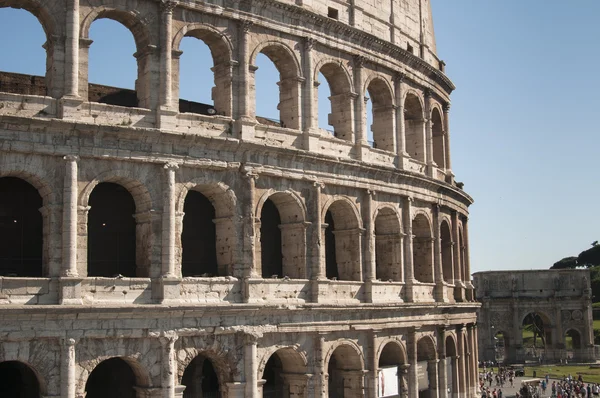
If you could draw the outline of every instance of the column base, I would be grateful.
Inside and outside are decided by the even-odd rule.
[[[181,280],[180,278],[170,277],[161,277],[152,280],[152,295],[154,300],[161,303],[166,304],[174,302],[178,302],[180,298]]]
[[[83,304],[81,292],[81,285],[83,278],[75,277],[59,277],[59,304],[64,305],[81,305]]]
[[[315,128],[311,128],[303,132],[303,148],[307,151],[313,152],[317,150],[320,142],[320,135],[321,135],[319,130]]]
[[[450,302],[449,296],[448,298],[447,295],[444,283],[437,283],[435,287],[434,292],[435,302],[439,302],[447,303]]]
[[[247,116],[243,116],[238,119],[234,121],[233,125],[234,137],[238,138],[243,141],[252,141],[255,137],[255,128],[257,121],[253,118]]]
[[[64,96],[58,100],[58,117],[62,119],[80,119],[80,107],[84,102],[82,98],[78,96]]]
[[[369,159],[370,157],[371,149],[372,149],[370,145],[366,142],[360,142],[355,145],[355,151],[357,159],[361,161],[365,161]]]
[[[156,112],[156,120],[157,128],[165,130],[174,130],[177,125],[177,117],[178,111],[170,107],[162,105],[158,108]]]

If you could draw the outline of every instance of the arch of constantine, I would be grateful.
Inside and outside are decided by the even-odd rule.
[[[473,275],[477,298],[482,304],[478,321],[480,360],[497,360],[509,363],[523,363],[527,361],[557,362],[565,361],[586,362],[595,361],[590,279],[590,273],[588,269],[560,270],[503,271],[479,272]]]
[[[449,97],[454,87],[444,73],[444,63],[437,58],[430,5],[426,0],[395,0],[385,3],[289,0],[0,0],[0,14],[8,8],[24,9],[34,15],[46,34],[46,76],[0,72],[0,395],[37,398],[154,397],[408,397],[413,398],[474,397],[477,384],[477,336],[475,291],[470,281],[468,211],[472,200],[455,181],[450,158]],[[90,26],[104,17],[124,25],[135,38],[137,73],[134,90],[89,84]],[[210,48],[213,60],[213,104],[199,104],[180,98],[180,43],[185,37],[200,40]],[[256,58],[263,53],[279,70],[279,121],[256,115]],[[318,127],[318,89],[329,85],[329,131]],[[367,126],[367,101],[372,105],[372,126]]]

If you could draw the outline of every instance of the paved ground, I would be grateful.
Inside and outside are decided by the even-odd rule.
[[[507,398],[516,396],[516,392],[521,388],[521,382],[524,380],[533,379],[530,377],[517,377],[513,382],[513,387],[510,387],[510,383],[508,382],[505,383],[503,388],[495,385],[497,384],[493,380],[490,390],[491,392],[495,388],[496,390],[501,389],[503,393],[503,398]],[[546,394],[542,397],[550,397],[551,393],[551,389],[547,387]],[[552,382],[552,379],[549,380],[550,387]],[[486,387],[489,386],[489,383],[486,383]]]

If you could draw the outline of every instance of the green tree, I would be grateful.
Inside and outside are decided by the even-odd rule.
[[[588,268],[595,266],[600,266],[600,245],[596,244],[589,249],[581,252],[577,258],[577,266],[584,266]]]
[[[566,257],[558,261],[552,265],[551,269],[573,269],[577,267],[577,261],[578,257],[570,256],[572,257]]]

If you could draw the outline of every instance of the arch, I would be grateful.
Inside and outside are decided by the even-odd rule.
[[[39,0],[0,0],[0,8],[7,8],[22,9],[28,11],[36,17],[40,23],[46,35],[48,41],[52,40],[54,36],[58,35],[57,24],[56,20],[43,2]]]
[[[525,349],[529,348],[536,358],[540,354],[536,351],[539,349],[544,349],[553,345],[552,340],[551,317],[543,311],[533,310],[522,314],[520,326],[522,326],[522,344]],[[538,336],[541,340],[542,347],[538,347]]]
[[[326,275],[328,278],[352,281],[362,281],[361,240],[362,231],[361,224],[361,220],[356,207],[351,201],[344,197],[332,198],[326,202],[323,213],[324,217],[323,224],[327,225],[325,232]]]
[[[21,179],[25,181],[34,187],[42,198],[44,206],[57,203],[58,201],[56,192],[52,189],[53,185],[50,181],[50,176],[44,174],[40,174],[40,171],[45,170],[41,164],[31,162],[27,164],[20,162],[11,163],[3,164],[0,169],[0,178],[5,177],[13,177]]]
[[[399,341],[395,339],[390,338],[381,343],[378,350],[377,355],[378,367],[387,366],[400,365],[408,363],[408,359],[404,345]]]
[[[320,83],[318,77],[321,72],[328,84],[331,92],[329,99],[331,104],[331,112],[328,117],[328,124],[332,126],[334,131],[334,136],[343,140],[350,142],[354,142],[353,131],[353,101],[356,96],[352,89],[351,77],[348,71],[339,60],[326,59],[317,63],[315,71],[314,81]]]
[[[335,342],[325,355],[325,361],[328,377],[328,397],[357,398],[363,396],[363,380],[364,358],[360,348],[353,342],[349,341]]]
[[[424,212],[418,212],[412,221],[413,241],[413,263],[415,279],[420,282],[429,283],[434,283],[433,262],[433,240],[429,217]]]
[[[44,240],[44,221],[42,213],[38,210],[42,209],[43,199],[36,188],[24,180],[16,177],[0,177],[0,276],[27,277],[41,277],[45,274],[43,269],[44,261],[43,256]]]
[[[35,369],[28,364],[20,361],[10,360],[0,362],[0,396],[5,397],[36,398],[47,394],[46,386],[43,379]]]
[[[125,26],[132,33],[138,51],[141,51],[151,44],[150,32],[147,26],[142,22],[145,17],[135,10],[118,9],[108,6],[100,6],[92,8],[89,14],[82,18],[80,37],[82,39],[88,39],[90,27],[94,21],[105,18],[114,20]]]
[[[233,45],[227,36],[213,26],[203,23],[192,23],[183,27],[174,35],[172,43],[174,52],[181,54],[172,58],[172,70],[179,71],[180,57],[184,55],[180,50],[181,42],[184,37],[192,37],[201,41],[207,45],[210,51],[214,65],[212,69],[214,74],[214,87],[212,87],[212,96],[214,103],[214,108],[219,115],[228,116],[232,116],[232,85]],[[173,98],[179,98],[181,81],[174,79],[173,84]],[[183,111],[187,111],[182,108],[183,104],[180,100],[179,109]]]
[[[288,190],[280,193],[270,189],[262,195],[257,204],[255,217],[260,220],[260,253],[257,253],[258,273],[267,278],[273,275],[284,276],[294,279],[302,279],[307,277],[306,266],[306,226],[305,222],[306,208],[298,193]]]
[[[447,144],[446,140],[447,136],[444,127],[443,121],[442,114],[436,105],[432,110],[431,114],[432,128],[433,159],[439,168],[446,169],[446,148]]]
[[[367,82],[365,91],[369,96],[372,103],[372,118],[373,122],[370,128],[373,135],[373,144],[374,148],[381,149],[390,152],[395,152],[395,112],[393,96],[393,90],[388,81],[379,76],[374,76]]]
[[[404,113],[405,133],[406,151],[413,159],[425,163],[425,124],[423,108],[424,109],[420,94],[418,95],[412,91],[408,91],[404,101]]]
[[[221,387],[224,383],[219,377],[218,371],[210,358],[201,354],[197,356],[186,366],[181,379],[180,385],[186,386],[182,397],[187,398],[192,398],[204,396],[220,396]]]
[[[374,218],[375,222],[375,239],[376,279],[387,281],[403,281],[402,253],[403,255],[402,244],[401,219],[396,209],[388,206],[378,208]]]
[[[334,354],[344,358],[343,362],[341,365],[344,369],[353,370],[364,370],[364,356],[360,347],[356,342],[349,340],[340,340],[332,343],[326,353],[324,360],[325,364],[329,364]]]
[[[104,182],[113,183],[120,185],[127,189],[134,199],[137,213],[149,212],[153,207],[153,199],[158,197],[156,192],[149,190],[146,185],[134,177],[131,171],[123,169],[117,169],[104,172],[97,175],[90,181],[86,185],[80,192],[78,202],[79,206],[86,207],[88,206],[90,196],[95,187],[99,184]]]
[[[418,339],[417,346],[417,361],[429,360],[433,360],[437,359],[436,345],[434,337],[430,333],[422,336]]]
[[[582,339],[582,334],[577,328],[571,327],[567,329],[564,335],[564,345],[567,350],[579,350],[583,348]]]
[[[437,356],[435,340],[432,335],[427,334],[420,337],[417,343],[417,362],[418,372],[423,372],[427,375],[428,383],[421,383],[420,379],[417,380],[419,395],[419,397],[430,397],[435,396],[435,391],[437,371]]]
[[[201,357],[210,361],[217,375],[217,377],[221,385],[233,381],[234,367],[230,360],[231,352],[220,344],[217,340],[208,341],[204,338],[192,338],[184,337],[176,356],[178,363],[178,367],[176,379],[181,385],[185,371],[188,367],[196,358]]]
[[[467,282],[468,280],[466,274],[466,258],[465,260],[466,250],[464,238],[462,223],[458,226],[458,245],[457,250],[459,250],[460,256],[460,260],[458,265],[457,263],[457,267],[458,272],[455,278],[463,282]]]
[[[457,365],[458,359],[458,350],[456,341],[454,335],[450,334],[445,337],[445,351],[443,354],[445,358],[444,368],[441,370],[446,373],[446,377],[448,388],[448,396],[457,396],[459,393],[459,377]]]
[[[214,207],[208,198],[201,193],[193,189],[188,190],[184,204],[181,239],[181,272],[183,277],[196,276],[219,276],[217,256],[215,215],[215,211]]]
[[[451,232],[450,225],[448,221],[444,219],[440,225],[441,254],[443,277],[444,281],[450,284],[454,284],[453,261],[453,245]]]
[[[258,373],[260,379],[264,380],[263,389],[263,397],[285,397],[290,396],[291,389],[306,388],[308,362],[305,354],[297,350],[297,347],[283,347],[275,350],[269,350],[270,352],[264,356],[259,364]]]
[[[257,58],[259,54],[263,54],[272,62],[279,73],[279,82],[277,82],[279,93],[279,102],[277,106],[281,126],[298,130],[301,126],[300,119],[300,88],[301,66],[295,52],[286,44],[276,40],[267,40],[258,44],[251,53],[250,60],[250,65],[256,65]],[[256,92],[248,94],[258,102]],[[251,85],[254,89],[256,84]]]
[[[176,212],[183,212],[185,199],[189,190],[194,190],[203,194],[211,203],[215,209],[215,217],[222,218],[234,216],[237,203],[237,198],[234,191],[226,184],[222,182],[216,182],[203,178],[197,178],[179,185],[176,197]]]
[[[90,372],[85,384],[86,397],[91,398],[103,398],[109,396],[116,396],[124,398],[136,398],[134,387],[152,387],[148,373],[135,359],[128,357],[116,357],[99,358]]]
[[[276,345],[269,348],[262,357],[259,362],[257,367],[258,375],[263,375],[268,362],[273,355],[277,355],[279,356],[284,367],[284,371],[288,373],[300,374],[304,374],[307,372],[308,360],[306,353],[300,349],[298,345],[286,346],[288,345]]]

